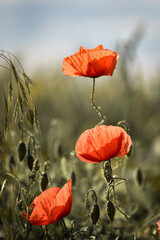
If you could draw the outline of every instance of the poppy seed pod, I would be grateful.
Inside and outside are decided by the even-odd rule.
[[[93,210],[92,210],[91,214],[91,218],[93,225],[97,225],[96,224],[99,218],[100,214],[99,208],[98,204],[94,204]]]
[[[129,151],[132,143],[131,138],[126,132],[123,128],[116,126],[111,126],[102,125],[94,127],[93,129],[89,129],[82,133],[76,143],[75,150],[77,157],[81,160],[85,162],[92,163],[98,163],[100,162],[109,160],[110,158],[117,157],[121,157],[126,155]]]
[[[20,142],[18,148],[18,156],[20,161],[22,161],[24,158],[26,154],[26,146],[24,142]]]
[[[72,206],[72,180],[70,179],[61,189],[58,187],[53,187],[46,190],[42,192],[39,196],[34,199],[29,208],[33,209],[30,215],[29,216],[29,221],[31,225],[46,225],[54,223],[66,216],[70,213]],[[27,221],[27,214],[25,210],[22,215],[22,217],[24,217]]]
[[[102,45],[100,45],[93,49],[84,49],[81,45],[78,52],[68,57],[64,58],[63,63],[63,73],[72,77],[79,76],[95,78],[105,75],[112,75],[117,63],[119,56],[117,53],[107,49],[104,49]]]
[[[113,204],[109,199],[107,202],[106,209],[107,215],[110,222],[112,222],[114,220],[115,212],[115,208]]]

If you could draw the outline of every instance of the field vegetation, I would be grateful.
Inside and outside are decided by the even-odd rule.
[[[81,162],[75,155],[75,144],[81,133],[88,129],[92,128],[101,120],[90,104],[90,97],[92,85],[92,79],[79,77],[73,78],[62,74],[61,68],[46,71],[40,70],[34,73],[30,80],[18,59],[10,53],[4,51],[0,52],[1,61],[0,86],[0,107],[1,111],[0,118],[0,239],[51,239],[55,240],[68,239],[126,240],[130,239],[144,240],[159,239],[158,229],[156,223],[160,218],[159,204],[160,200],[160,185],[159,181],[160,155],[160,75],[158,71],[146,81],[143,75],[137,56],[139,37],[135,35],[133,39],[123,44],[118,44],[116,50],[120,56],[116,69],[112,77],[104,76],[96,79],[95,92],[95,103],[100,106],[103,113],[106,117],[105,125],[119,125],[130,133],[132,141],[132,147],[128,156],[111,159],[114,176],[126,178],[124,182],[115,186],[115,193],[112,197],[114,203],[116,197],[117,206],[107,207],[106,194],[107,185],[104,179],[102,164],[98,163],[93,164]],[[72,209],[69,215],[55,223],[44,226],[31,226],[22,216],[23,211],[30,205],[34,198],[46,189],[57,186],[62,188],[69,179],[72,179],[72,190],[73,200]],[[100,211],[100,216],[92,210],[96,201]],[[98,219],[94,222],[91,215]],[[115,180],[116,184],[120,181]]]

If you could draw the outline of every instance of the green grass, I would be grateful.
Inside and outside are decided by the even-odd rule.
[[[106,125],[115,125],[122,120],[126,120],[130,129],[130,133],[133,143],[130,157],[124,157],[120,159],[112,158],[112,164],[113,174],[127,179],[127,181],[115,187],[117,203],[119,207],[129,217],[128,221],[117,209],[113,223],[109,222],[106,211],[106,183],[103,178],[101,164],[90,164],[81,162],[75,155],[74,150],[76,141],[81,133],[85,130],[93,127],[101,120],[90,104],[90,97],[92,85],[92,79],[86,78],[72,78],[63,75],[60,69],[54,72],[38,72],[33,75],[32,85],[25,75],[22,68],[12,55],[4,55],[7,59],[7,67],[12,70],[3,69],[1,74],[0,103],[1,108],[0,121],[0,198],[0,229],[1,239],[100,239],[123,239],[158,239],[158,232],[156,222],[160,219],[159,204],[160,199],[159,166],[160,155],[158,151],[160,130],[160,110],[159,77],[158,73],[147,84],[140,73],[130,73],[128,64],[134,64],[128,57],[126,50],[121,55],[113,77],[104,77],[96,79],[95,96],[95,103],[101,106],[101,111],[106,117]],[[24,209],[32,202],[33,198],[41,193],[42,176],[45,169],[48,179],[47,188],[54,186],[62,187],[70,177],[73,181],[73,204],[71,214],[64,218],[68,231],[66,236],[63,224],[59,222],[46,227],[34,226],[30,227],[21,216]],[[93,226],[90,216],[85,214],[84,207],[85,198],[89,189],[94,189],[100,210],[100,217],[97,224]],[[19,160],[18,149],[20,141],[24,142],[27,150],[24,159]],[[28,166],[27,157],[30,153],[36,161],[31,171]],[[94,204],[94,198],[89,194],[87,208],[90,213]],[[20,69],[20,72],[15,69]]]

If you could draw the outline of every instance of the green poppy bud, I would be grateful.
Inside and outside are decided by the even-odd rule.
[[[48,184],[48,177],[46,173],[44,173],[46,172],[42,173],[42,178],[40,184],[40,186],[42,191],[46,190],[46,188]]]
[[[115,208],[113,204],[113,203],[109,200],[108,199],[106,209],[108,218],[111,223],[114,219],[115,213]]]
[[[19,159],[21,162],[24,158],[26,154],[26,146],[24,142],[20,142],[18,148],[18,153]]]
[[[97,225],[96,224],[99,218],[100,214],[99,208],[98,204],[94,204],[93,210],[92,210],[91,214],[91,218],[93,225]]]
[[[33,168],[34,159],[32,155],[30,153],[27,157],[27,164],[29,169],[32,170]]]

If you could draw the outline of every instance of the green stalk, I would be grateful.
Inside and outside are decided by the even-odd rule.
[[[97,115],[101,118],[101,122],[96,125],[100,125],[104,123],[105,119],[105,117],[102,113],[100,109],[100,107],[99,107],[95,104],[94,99],[95,85],[95,78],[93,78],[93,82],[91,94],[90,100],[92,107],[93,105],[93,109],[95,109],[95,111],[99,114]]]

